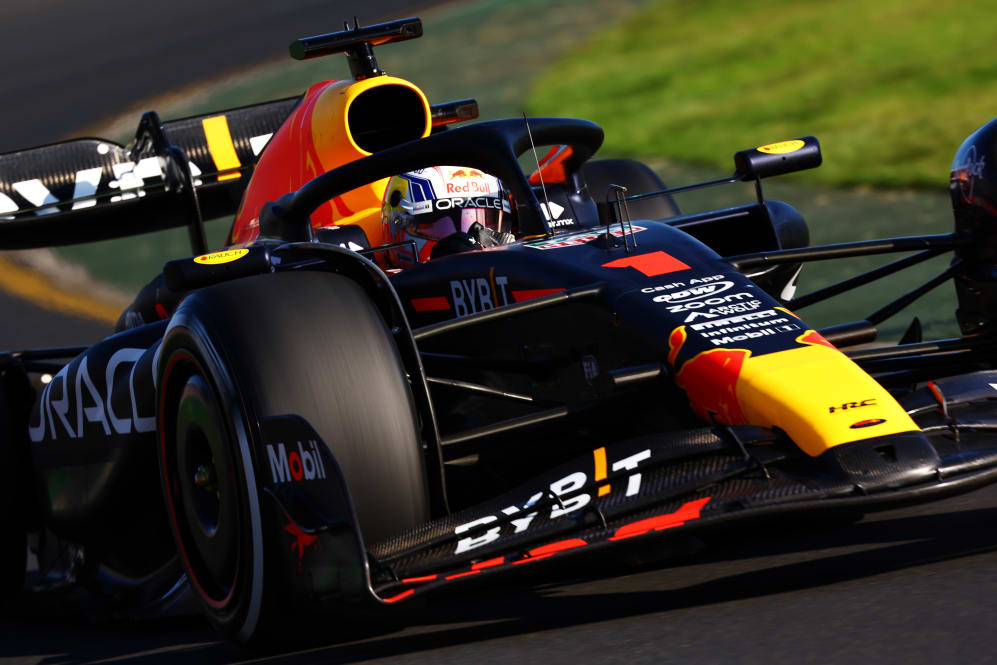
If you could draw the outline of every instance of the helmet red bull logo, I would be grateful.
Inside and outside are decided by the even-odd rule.
[[[450,173],[450,178],[479,178],[484,179],[485,175],[480,171],[473,169],[458,168]]]

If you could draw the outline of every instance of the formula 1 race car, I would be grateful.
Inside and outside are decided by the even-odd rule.
[[[379,626],[417,598],[479,580],[652,546],[698,530],[802,514],[858,514],[963,493],[997,480],[996,403],[997,224],[996,119],[970,136],[956,154],[950,182],[956,230],[943,234],[809,247],[807,225],[795,208],[762,196],[762,179],[820,165],[820,147],[812,136],[736,152],[732,177],[669,190],[647,166],[630,160],[592,160],[604,136],[593,122],[561,118],[522,118],[454,125],[477,116],[473,99],[431,106],[417,86],[379,71],[372,47],[422,35],[416,18],[301,39],[290,48],[296,58],[346,52],[354,78],[317,84],[300,97],[168,122],[146,113],[131,146],[86,138],[0,155],[0,248],[13,249],[85,242],[186,225],[195,257],[172,260],[122,317],[118,333],[88,348],[29,349],[0,354],[0,592],[14,602],[67,585],[87,592],[90,606],[114,614],[168,613],[190,595],[228,638],[254,646],[313,634],[335,640],[357,621]],[[412,213],[481,206],[471,181],[493,175],[508,191],[495,205],[511,222],[501,243],[461,228],[430,243],[397,235],[385,213],[414,190],[395,195],[393,178],[442,166],[466,188],[411,202]],[[817,331],[796,311],[951,250],[954,261],[937,277],[866,316]],[[961,338],[924,341],[914,325],[897,345],[875,345],[876,326],[949,278],[955,282]],[[800,267],[808,261],[891,252],[912,254],[809,294],[795,296]],[[671,193],[728,182],[755,182],[756,202],[693,215],[678,214]],[[226,249],[208,253],[201,219],[236,213]],[[536,145],[554,147],[526,174],[517,158]],[[25,577],[27,542],[39,560],[39,571]],[[40,391],[33,376],[55,375]]]

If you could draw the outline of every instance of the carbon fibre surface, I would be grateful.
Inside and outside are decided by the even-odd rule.
[[[82,196],[96,197],[98,203],[132,189],[137,194],[146,181],[153,185],[162,175],[157,163],[142,167],[132,163],[128,149],[106,139],[78,139],[8,153],[0,155],[0,193],[17,208],[3,211],[17,215],[34,207],[47,206],[42,214],[52,214],[70,209],[69,203]],[[241,165],[251,167],[263,144],[253,145],[253,138],[262,141],[277,129],[297,102],[295,97],[236,109],[164,122],[163,129],[169,142],[181,148],[195,167],[195,174],[201,178],[201,185],[216,181],[214,177],[218,169],[210,151],[203,120],[214,117],[225,116],[229,138]],[[138,154],[139,160],[156,156],[152,153]],[[77,204],[75,209],[88,206]],[[89,173],[92,168],[100,172]]]
[[[505,495],[455,513],[443,519],[431,522],[398,537],[373,546],[370,551],[380,560],[389,560],[404,556],[406,552],[423,548],[427,545],[453,539],[453,529],[482,515],[497,513],[513,504],[521,506],[535,496],[538,487],[549,486],[550,481],[566,476],[585,465],[585,461],[573,460],[537,476],[530,484],[519,487]],[[729,445],[708,428],[671,435],[667,434],[647,436],[632,440],[629,447],[637,449],[657,443],[662,452],[655,462],[661,462],[727,450]],[[530,503],[530,508],[549,508],[557,503],[546,491],[541,498]],[[613,480],[607,476],[606,480]]]
[[[952,430],[938,430],[929,438],[920,437],[913,449],[905,452],[903,436],[890,444],[901,450],[882,452],[883,443],[874,440],[855,461],[867,465],[863,474],[849,478],[824,460],[815,460],[778,451],[778,446],[750,446],[747,459],[715,435],[700,432],[701,448],[688,444],[682,456],[674,451],[672,457],[641,468],[640,490],[634,494],[612,491],[600,497],[596,480],[550,500],[551,490],[545,496],[547,503],[516,504],[516,500],[532,490],[524,487],[503,497],[426,525],[407,535],[373,546],[372,555],[386,567],[374,581],[379,594],[389,600],[400,599],[429,586],[550,557],[564,551],[572,551],[693,525],[697,527],[737,519],[814,509],[875,510],[973,489],[992,475],[997,464],[997,438],[990,433],[966,427],[957,438]],[[538,478],[535,487],[543,487],[547,480],[572,469],[569,463]],[[989,404],[973,404],[980,411]]]
[[[9,217],[0,236],[0,246],[11,249],[66,244],[145,232],[187,224],[189,217],[185,204],[169,193],[169,168],[160,155],[144,146],[135,156],[131,146],[122,146],[110,140],[86,138],[0,154],[0,214]],[[188,163],[203,215],[208,218],[234,213],[259,153],[298,100],[292,98],[166,122],[162,126],[167,142],[182,149]],[[143,225],[135,225],[134,219],[145,219]]]

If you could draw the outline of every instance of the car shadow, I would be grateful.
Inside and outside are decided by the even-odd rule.
[[[545,631],[809,589],[997,551],[997,532],[984,526],[994,511],[983,507],[912,515],[910,509],[850,524],[838,522],[768,526],[725,533],[708,539],[706,548],[673,562],[623,563],[607,558],[562,567],[552,566],[513,585],[474,583],[435,596],[411,609],[408,619],[419,623],[393,633],[368,636],[358,640],[253,661],[271,663],[336,663],[359,662],[425,652],[429,661],[433,650]],[[71,664],[113,659],[117,662],[158,663],[238,662],[250,656],[218,640],[209,626],[196,616],[123,623],[89,624],[77,621],[0,621],[0,656],[49,664]]]

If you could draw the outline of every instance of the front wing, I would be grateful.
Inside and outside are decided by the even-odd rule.
[[[363,544],[339,468],[325,446],[309,447],[318,437],[302,419],[291,416],[269,420],[263,429],[270,442],[302,442],[302,450],[321,450],[326,482],[274,482],[266,467],[260,480],[283,521],[274,528],[298,593],[314,600],[361,602],[370,605],[394,604],[468,579],[499,575],[566,557],[626,545],[637,547],[674,534],[752,520],[773,519],[797,513],[862,513],[944,498],[997,482],[997,405],[983,389],[995,393],[997,370],[943,380],[908,395],[902,402],[923,429],[921,433],[876,438],[848,446],[848,453],[810,459],[775,432],[747,425],[666,433],[609,443],[539,476],[505,495],[422,526],[384,543]]]

